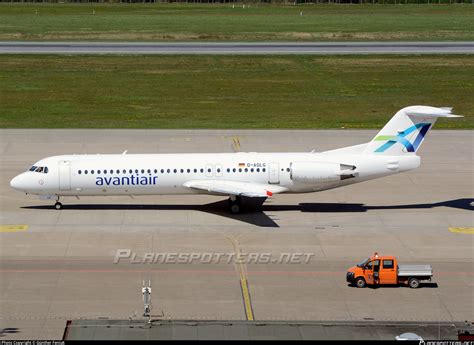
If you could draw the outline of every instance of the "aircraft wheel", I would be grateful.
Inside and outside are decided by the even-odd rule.
[[[240,213],[240,205],[237,203],[232,203],[230,207],[230,209],[231,213],[236,214]]]
[[[62,203],[58,202],[56,202],[54,206],[56,210],[61,210],[63,206]]]

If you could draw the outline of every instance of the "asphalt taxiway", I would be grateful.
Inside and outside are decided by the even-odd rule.
[[[244,55],[249,54],[311,54],[320,55],[335,54],[351,54],[355,55],[366,54],[474,54],[474,42],[469,41],[433,42],[39,42],[17,41],[2,41],[0,45],[0,54],[209,54],[213,55],[228,54]]]
[[[431,131],[419,152],[423,165],[415,171],[315,194],[278,195],[263,205],[263,211],[233,216],[227,213],[225,198],[209,196],[165,196],[64,199],[64,210],[54,210],[51,201],[42,201],[11,190],[9,180],[41,158],[56,154],[90,153],[215,152],[230,152],[237,137],[242,151],[320,151],[366,142],[377,133],[372,130],[276,130],[272,131],[246,130],[219,131],[201,130],[80,130],[0,129],[0,329],[14,329],[2,334],[2,339],[61,338],[67,320],[109,318],[114,319],[140,318],[143,306],[141,289],[144,280],[152,283],[153,314],[161,314],[170,319],[219,320],[249,320],[249,304],[252,320],[401,321],[461,321],[474,319],[474,280],[473,155],[474,131]],[[434,281],[417,290],[401,287],[358,289],[348,286],[345,280],[345,269],[375,252],[395,255],[403,263],[430,263],[434,270]],[[117,264],[112,263],[118,249],[129,249],[139,255],[149,252],[172,253],[269,253],[277,257],[282,253],[313,253],[309,263],[236,264],[195,262],[191,263],[134,264],[124,260]],[[241,287],[244,278],[248,292]]]

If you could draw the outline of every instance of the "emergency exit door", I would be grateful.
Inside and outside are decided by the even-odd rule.
[[[277,163],[269,163],[268,172],[268,183],[272,184],[276,184],[280,183],[279,178],[279,164]]]
[[[59,189],[62,190],[66,191],[71,189],[71,165],[70,161],[60,161],[59,164]]]

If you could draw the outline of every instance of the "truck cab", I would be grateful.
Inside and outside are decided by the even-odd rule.
[[[380,256],[376,253],[349,269],[346,276],[348,282],[352,283],[361,288],[367,285],[382,284],[397,284],[397,262],[395,256]]]

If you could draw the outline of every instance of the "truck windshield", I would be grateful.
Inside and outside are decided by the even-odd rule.
[[[358,267],[362,267],[367,266],[365,265],[369,262],[370,258],[368,258],[364,260],[358,264],[357,265]]]

